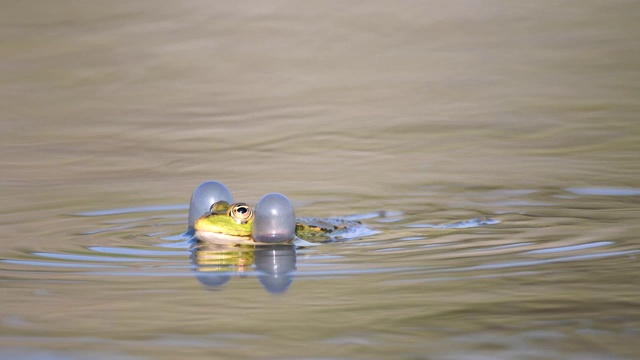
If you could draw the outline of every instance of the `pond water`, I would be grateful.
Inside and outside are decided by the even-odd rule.
[[[175,358],[290,359],[639,359],[640,315],[640,243],[640,40],[639,5],[634,1],[458,2],[318,2],[266,1],[243,3],[196,1],[70,1],[4,1],[0,15],[0,287],[0,358],[45,359],[171,359]],[[236,200],[254,204],[264,193],[281,192],[291,199],[299,216],[360,218],[370,231],[343,240],[310,247],[208,248],[192,250],[185,235],[189,196],[196,185],[210,179],[226,183]]]

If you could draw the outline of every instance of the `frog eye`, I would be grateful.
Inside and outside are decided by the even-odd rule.
[[[228,211],[229,207],[230,206],[228,202],[224,201],[219,201],[211,205],[210,212],[213,213],[225,213]]]
[[[243,203],[240,203],[233,205],[231,211],[231,215],[237,222],[244,223],[248,221],[252,216],[253,212],[248,205],[247,205]]]

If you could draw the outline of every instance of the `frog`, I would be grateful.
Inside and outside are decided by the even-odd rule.
[[[213,203],[207,212],[195,220],[194,224],[195,236],[200,240],[241,244],[251,244],[256,242],[252,235],[255,213],[254,209],[244,202],[231,203],[223,200]],[[295,236],[299,239],[314,243],[334,241],[345,237],[358,228],[364,227],[360,221],[337,218],[295,218]]]

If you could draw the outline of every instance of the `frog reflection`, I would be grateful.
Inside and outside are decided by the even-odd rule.
[[[293,281],[296,268],[296,257],[295,246],[291,244],[265,245],[245,245],[215,244],[207,242],[197,242],[191,248],[191,259],[197,279],[205,286],[211,288],[218,288],[228,282],[233,277],[247,277],[251,275],[253,265],[255,265],[256,276],[265,289],[271,293],[282,293],[286,291]]]

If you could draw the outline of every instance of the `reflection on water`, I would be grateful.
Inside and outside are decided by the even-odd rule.
[[[211,288],[217,288],[229,281],[234,276],[243,277],[248,276],[247,272],[251,271],[254,264],[258,279],[267,291],[273,293],[281,293],[286,291],[293,281],[296,262],[296,256],[295,245],[240,245],[234,246],[210,244],[197,244],[192,249],[191,261],[195,266],[196,278],[204,285]]]

